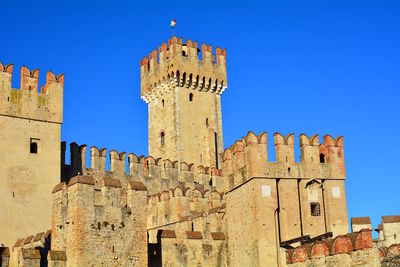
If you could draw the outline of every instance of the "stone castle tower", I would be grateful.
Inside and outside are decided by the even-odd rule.
[[[13,68],[11,64],[4,66],[0,62],[0,147],[4,153],[0,153],[0,225],[4,226],[0,230],[1,242],[11,246],[18,236],[51,228],[51,211],[52,199],[51,192],[53,188],[60,180],[60,155],[61,129],[63,110],[63,92],[64,74],[56,77],[52,72],[48,72],[45,84],[38,93],[39,69],[31,71],[24,65],[21,69],[21,78],[20,89],[15,89],[11,87]]]
[[[149,54],[149,58],[145,57],[141,62],[141,97],[148,105],[149,154],[156,158],[171,159],[193,163],[197,165],[220,167],[222,163],[223,141],[220,96],[227,86],[226,59],[226,51],[216,47],[216,59],[212,52],[212,47],[202,43],[200,57],[197,42],[188,41],[182,44],[182,38],[171,37],[168,46],[164,42],[159,48],[159,58],[156,50]]]

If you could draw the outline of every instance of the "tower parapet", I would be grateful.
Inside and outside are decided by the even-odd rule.
[[[32,71],[25,66],[21,67],[21,78],[20,89],[15,89],[11,87],[13,68],[13,64],[4,65],[0,62],[0,114],[8,116],[25,118],[29,119],[59,123],[62,123],[63,103],[63,95],[64,75],[55,76],[53,72],[49,71],[47,72],[45,85],[38,91],[39,68]]]
[[[212,45],[201,44],[201,51],[202,59],[199,59],[199,51],[197,42],[188,40],[183,44],[182,37],[178,38],[174,36],[168,40],[168,45],[164,42],[158,49],[158,53],[154,49],[149,55],[149,57],[145,57],[140,61],[141,75],[141,95],[143,100],[148,103],[154,98],[169,88],[165,83],[175,86],[185,87],[195,89],[202,91],[209,91],[221,94],[227,87],[226,58],[226,49],[216,48],[216,54],[212,54]]]

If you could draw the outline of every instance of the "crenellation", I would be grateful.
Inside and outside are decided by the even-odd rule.
[[[13,65],[11,64],[4,66],[0,62],[0,85],[0,114],[2,115],[55,123],[62,124],[63,96],[64,75],[62,74],[57,77],[50,71],[47,72],[45,85],[38,91],[39,86],[38,82],[39,76],[39,68],[31,71],[25,66],[21,66],[21,78],[20,89],[15,89],[11,87],[12,74],[13,70]]]
[[[202,60],[198,60],[198,53],[197,42],[193,42],[189,39],[184,45],[181,38],[173,37],[168,42],[168,46],[164,42],[157,50],[153,50],[148,57],[144,57],[140,62],[141,70],[141,78],[142,98],[147,102],[151,102],[161,93],[166,89],[164,83],[170,84],[173,86],[190,87],[197,88],[202,91],[210,91],[220,94],[227,88],[226,67],[226,49],[216,48],[216,57],[212,52],[212,45],[201,44]]]

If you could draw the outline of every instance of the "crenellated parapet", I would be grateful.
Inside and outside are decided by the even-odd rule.
[[[194,227],[200,231],[206,231],[205,223],[197,223],[196,218],[203,217],[208,217],[209,227],[216,231],[217,229],[221,230],[223,223],[222,216],[217,216],[224,205],[223,192],[207,190],[202,190],[198,188],[186,188],[178,186],[155,194],[149,195],[147,200],[148,206],[148,228],[153,229],[161,227],[165,225],[180,224],[184,224],[184,230],[189,230],[192,228],[189,223],[194,223],[193,228]]]
[[[147,207],[146,203],[147,189],[143,183],[131,181],[123,188],[119,179],[104,178],[96,185],[94,177],[78,175],[74,177],[67,183],[63,182],[54,187],[53,194],[52,239],[51,250],[65,251],[68,261],[68,265],[75,266],[86,266],[90,263],[96,265],[111,266],[117,263],[116,258],[120,259],[123,265],[129,265],[142,266],[146,261],[147,255],[146,248],[146,217]],[[95,247],[101,256],[95,255],[87,248]]]
[[[343,154],[343,137],[338,137],[335,141],[331,136],[325,135],[323,144],[319,144],[319,137],[317,134],[310,137],[304,134],[300,134],[299,138],[301,153],[300,162],[295,162],[294,147],[294,134],[289,134],[285,136],[279,133],[274,133],[274,141],[276,157],[276,162],[268,162],[267,141],[267,133],[264,132],[256,136],[251,130],[247,135],[240,140],[238,140],[230,147],[225,150],[223,157],[224,162],[223,172],[225,179],[226,190],[230,190],[255,177],[263,177],[279,179],[281,178],[298,179],[346,179]]]
[[[164,43],[156,50],[152,51],[148,57],[144,57],[140,62],[141,74],[141,95],[143,100],[149,103],[159,95],[163,94],[163,91],[168,90],[177,86],[200,90],[201,91],[208,91],[220,94],[227,88],[226,57],[226,49],[222,49],[217,46],[215,56],[212,52],[212,45],[201,44],[201,60],[199,57],[199,51],[197,42],[188,40],[183,44],[182,37],[178,38],[174,36],[168,40],[168,44]]]
[[[125,187],[129,181],[139,181],[144,183],[148,189],[150,194],[155,194],[164,190],[181,186],[201,188],[201,190],[214,190],[223,191],[224,185],[223,186],[222,171],[213,167],[195,166],[182,161],[181,162],[158,158],[156,159],[151,156],[138,156],[132,153],[118,152],[112,149],[108,154],[106,148],[98,148],[93,145],[90,149],[90,158],[86,158],[87,150],[87,145],[78,145],[72,142],[70,145],[71,164],[66,166],[65,161],[66,142],[62,142],[62,181],[68,182],[71,177],[78,175],[85,175],[94,177],[95,183],[99,183],[104,177],[116,179],[120,180],[121,184]],[[106,167],[107,157],[109,157],[110,167],[109,172]],[[90,166],[86,166],[86,162],[90,162]]]
[[[344,254],[348,254],[344,259],[348,263],[344,266],[352,266],[356,263],[360,264],[360,260],[372,260],[364,255],[370,255],[372,259],[374,251],[373,248],[372,234],[370,229],[363,229],[361,231],[345,235],[340,235],[333,239],[328,239],[321,241],[317,241],[313,243],[300,246],[293,249],[286,249],[286,264],[289,266],[297,266],[297,264],[304,262],[310,264],[312,264],[322,258],[330,262],[334,261],[337,256]],[[364,262],[365,265],[370,262]]]
[[[0,62],[0,114],[10,116],[58,123],[62,123],[63,105],[63,95],[64,75],[62,74],[58,76],[54,75],[51,71],[47,71],[45,84],[38,91],[39,83],[39,69],[29,70],[25,65],[21,69],[21,76],[20,89],[15,89],[11,87],[13,68],[13,64],[4,65]]]

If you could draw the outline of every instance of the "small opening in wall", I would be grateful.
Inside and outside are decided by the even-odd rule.
[[[113,245],[112,248],[112,252],[115,252],[115,249]]]
[[[192,102],[193,100],[193,93],[190,93],[189,96],[189,101]]]
[[[182,51],[182,56],[187,56],[185,51]]]
[[[165,103],[164,99],[162,99],[162,107],[164,107]]]
[[[15,192],[12,192],[13,199],[15,196]]]
[[[29,91],[31,91],[32,87],[30,85],[29,87]]]
[[[200,154],[200,163],[202,163],[202,154]]]
[[[325,156],[322,152],[320,155],[320,163],[325,163]]]
[[[320,204],[317,202],[312,202],[310,203],[311,215],[314,216],[320,216]]]
[[[30,153],[33,154],[38,154],[38,143],[39,139],[35,139],[31,138],[30,141]]]
[[[313,162],[313,157],[311,157],[311,162]]]
[[[209,186],[212,186],[213,184],[212,178],[210,178],[209,181]]]
[[[160,137],[160,142],[161,146],[164,146],[165,144],[165,133],[163,132],[161,132]]]
[[[397,235],[395,233],[394,235],[394,239],[397,239]]]
[[[191,226],[191,230],[194,231],[194,223],[192,221]]]
[[[288,157],[286,155],[286,162],[288,162]]]
[[[10,98],[9,97],[8,98],[7,97],[8,103]]]
[[[291,170],[290,166],[288,169],[288,174],[290,174]]]
[[[209,125],[209,121],[207,117],[206,119],[206,126],[208,129]]]

